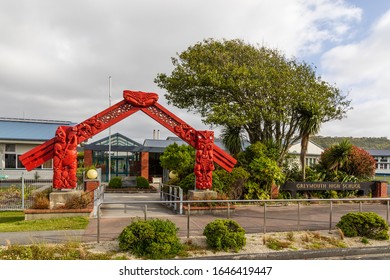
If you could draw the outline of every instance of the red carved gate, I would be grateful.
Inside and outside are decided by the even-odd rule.
[[[53,158],[53,187],[57,189],[72,189],[76,187],[77,153],[76,149],[77,145],[136,112],[140,110],[142,111],[181,138],[196,149],[196,161],[194,170],[196,178],[196,189],[212,189],[212,174],[215,162],[230,173],[236,162],[234,158],[214,144],[214,135],[212,131],[197,131],[158,103],[158,95],[154,93],[139,92],[126,90],[123,93],[123,100],[92,117],[75,126],[71,127],[61,126],[57,129],[55,137],[40,145],[20,156],[21,161],[28,171],[32,170],[47,161]]]

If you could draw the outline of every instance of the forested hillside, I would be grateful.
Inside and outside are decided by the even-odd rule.
[[[388,138],[384,137],[363,137],[359,138],[349,137],[339,137],[319,136],[314,136],[310,138],[313,142],[320,146],[324,148],[326,148],[334,144],[341,142],[342,140],[347,139],[354,145],[366,150],[372,149],[381,150],[390,150],[390,141]]]

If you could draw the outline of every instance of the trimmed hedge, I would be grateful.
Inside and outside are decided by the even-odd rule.
[[[122,230],[118,238],[119,242],[119,246],[121,250],[128,251],[139,257],[150,259],[163,259],[172,258],[178,255],[184,249],[177,235],[178,229],[174,223],[168,220],[152,219],[150,220],[139,220],[132,223]]]
[[[227,251],[231,250],[238,251],[243,248],[246,244],[245,230],[239,225],[236,221],[228,219],[216,219],[216,220],[206,225],[203,233],[206,237],[206,241],[209,247],[218,250],[222,250]]]
[[[114,177],[112,178],[111,178],[109,182],[108,187],[113,188],[121,188],[122,186],[122,178],[120,177]]]
[[[379,240],[388,240],[389,238],[388,232],[389,228],[386,222],[382,217],[377,214],[373,212],[351,212],[343,216],[342,216],[340,220],[336,225],[343,232],[345,236],[350,237],[354,237],[358,236],[363,237]]]
[[[140,188],[144,188],[146,189],[150,187],[149,182],[146,178],[141,176],[137,176],[136,179],[137,187]]]

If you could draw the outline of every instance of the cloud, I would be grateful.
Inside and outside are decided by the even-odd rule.
[[[124,89],[159,92],[161,103],[167,106],[163,96],[165,92],[152,83],[158,73],[169,73],[172,69],[170,57],[205,38],[239,38],[254,44],[262,44],[280,49],[288,55],[301,56],[319,54],[326,42],[341,42],[361,16],[361,9],[351,6],[344,1],[321,0],[295,1],[273,0],[258,1],[252,0],[210,0],[167,0],[163,1],[153,0],[116,1],[90,0],[83,1],[15,0],[0,2],[0,33],[2,37],[0,44],[0,108],[1,116],[68,120],[79,122],[105,109],[108,103],[108,76],[112,75],[112,95],[113,103],[120,100]],[[167,107],[195,127],[206,129],[202,124],[200,118],[169,106]],[[132,133],[142,137],[150,135],[153,128],[139,125],[134,127]],[[118,124],[115,129],[128,131],[124,125]]]
[[[387,11],[371,28],[368,36],[359,42],[349,44],[336,47],[322,56],[322,67],[325,71],[325,76],[327,80],[334,81],[341,88],[345,91],[349,91],[349,97],[352,101],[353,110],[348,113],[348,118],[340,122],[335,122],[325,126],[322,133],[334,135],[350,136],[390,136],[388,121],[390,117],[388,106],[390,103],[390,85],[388,81],[390,80],[390,64],[387,59],[390,55],[390,50],[388,47],[390,43],[390,11]]]

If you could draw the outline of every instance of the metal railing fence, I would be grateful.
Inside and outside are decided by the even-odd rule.
[[[190,200],[182,202],[178,201],[173,203],[183,203],[188,207],[185,215],[187,220],[187,238],[190,238],[191,211],[191,204],[207,203],[210,204],[217,203],[221,205],[226,203],[226,218],[230,219],[232,215],[232,205],[237,206],[246,206],[251,205],[260,207],[262,210],[256,218],[258,220],[263,233],[267,233],[269,220],[276,218],[268,215],[272,206],[289,205],[293,204],[296,205],[296,218],[295,225],[289,229],[298,231],[302,229],[302,205],[317,204],[321,204],[328,207],[328,228],[330,232],[335,224],[334,217],[334,213],[335,205],[350,205],[357,206],[354,211],[364,211],[363,202],[366,208],[368,204],[374,206],[380,205],[384,206],[384,218],[389,225],[390,223],[389,219],[390,207],[390,198],[345,198],[343,199],[291,199],[287,200],[283,199],[263,200]],[[101,202],[97,207],[97,242],[100,243],[100,225],[101,207],[104,205],[122,205],[125,212],[127,207],[125,206],[135,204],[144,205],[144,219],[148,219],[147,204],[165,204],[167,201],[127,201],[125,202]],[[350,212],[352,211],[347,209],[346,212]]]
[[[162,184],[162,187],[160,191],[160,198],[161,200],[166,202],[165,205],[170,208],[177,213],[182,214],[183,214],[183,189],[178,186],[177,186]]]

